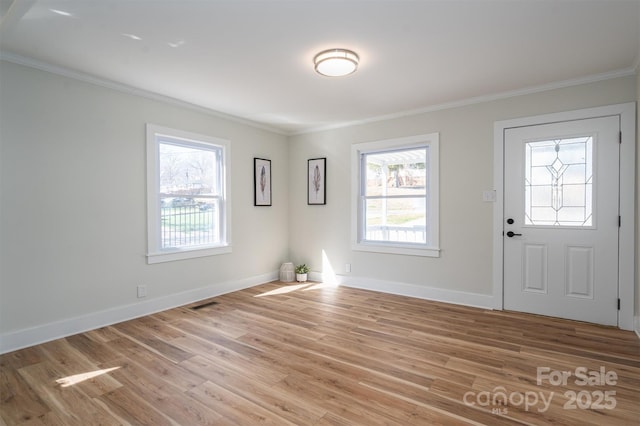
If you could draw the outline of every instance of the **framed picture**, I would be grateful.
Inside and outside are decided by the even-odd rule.
[[[271,196],[272,198],[271,185],[271,160],[258,158],[254,158],[254,206],[272,206]]]
[[[326,204],[326,158],[308,159],[308,205],[322,205]]]

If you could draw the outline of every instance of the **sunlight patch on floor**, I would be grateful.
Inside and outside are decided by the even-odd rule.
[[[56,380],[56,383],[60,384],[62,388],[63,387],[68,387],[96,377],[110,372],[120,368],[121,367],[114,367],[112,368],[99,370],[78,374],[69,376]]]
[[[310,283],[303,283],[301,284],[284,286],[255,296],[253,297],[260,297],[278,295],[282,294],[286,294],[294,291],[299,290],[311,285]]]
[[[253,297],[261,297],[279,295],[285,294],[297,291],[303,291],[318,290],[338,287],[339,283],[334,269],[325,250],[322,250],[322,282],[306,282],[284,286],[259,294]]]
[[[333,283],[327,283],[321,282],[323,283],[316,283],[306,288],[302,289],[302,291],[316,290],[320,289],[331,288],[337,287],[337,284]]]

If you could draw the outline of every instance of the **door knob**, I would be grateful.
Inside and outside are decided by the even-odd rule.
[[[514,231],[509,231],[505,234],[510,238],[511,238],[515,236],[520,236],[523,234],[517,233],[512,232]]]

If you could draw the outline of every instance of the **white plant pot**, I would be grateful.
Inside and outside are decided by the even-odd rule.
[[[296,281],[299,282],[306,282],[307,280],[307,275],[306,273],[302,274],[298,273],[296,275]]]

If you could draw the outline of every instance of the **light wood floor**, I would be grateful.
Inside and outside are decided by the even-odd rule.
[[[266,424],[283,425],[482,424],[637,425],[640,418],[640,341],[635,334],[616,329],[523,314],[476,309],[354,289],[291,284],[275,282],[211,299],[218,303],[198,309],[178,308],[0,356],[1,425],[99,425],[123,424],[170,425],[249,425]],[[566,385],[552,386],[546,378],[537,385],[537,367],[547,368],[553,379],[555,372],[570,371]],[[580,367],[609,376],[609,383],[580,386]],[[496,398],[505,394],[508,405],[500,405]]]

